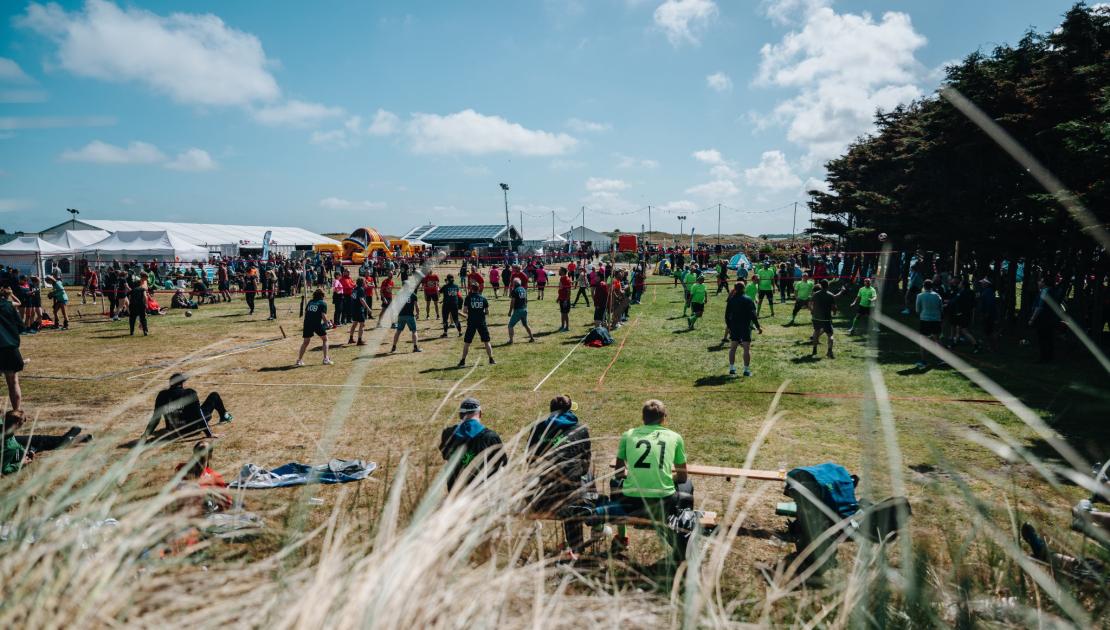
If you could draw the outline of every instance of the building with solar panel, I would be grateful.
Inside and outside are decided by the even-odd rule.
[[[523,242],[515,226],[497,225],[441,225],[427,224],[412,229],[401,238],[408,241],[422,241],[437,249],[446,250],[451,256],[470,252],[476,249],[483,253],[498,252],[508,249],[514,250]]]

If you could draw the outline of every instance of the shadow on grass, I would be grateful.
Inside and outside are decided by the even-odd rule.
[[[672,334],[684,334],[692,332],[693,332],[697,329],[690,328],[686,328],[684,329],[680,329],[674,330],[673,329]]]
[[[694,383],[695,387],[716,386],[724,385],[739,380],[735,377],[727,375],[711,375],[698,378]]]
[[[130,337],[134,335],[125,332],[125,333],[114,334],[106,335],[99,335],[93,336],[93,338],[100,339],[110,339]]]
[[[809,363],[816,363],[821,360],[819,356],[814,355],[806,354],[808,355],[803,355],[790,359],[792,363],[798,364]]]
[[[719,343],[707,347],[707,352],[718,352],[726,350],[729,346],[726,344]]]

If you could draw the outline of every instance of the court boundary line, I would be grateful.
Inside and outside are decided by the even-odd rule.
[[[582,346],[589,333],[582,336],[580,340],[575,345],[537,384],[532,391],[534,393],[538,391],[541,386],[545,383],[578,348]]]
[[[594,391],[600,391],[608,372],[616,362],[624,348],[626,342],[631,334],[633,328],[640,319],[640,315],[638,315],[628,326],[626,332],[621,341],[616,352],[607,366],[599,378]]]

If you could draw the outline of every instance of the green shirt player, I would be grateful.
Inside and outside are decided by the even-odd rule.
[[[753,272],[749,281],[745,287],[745,295],[754,301],[756,301],[758,293],[759,279],[758,275]]]
[[[691,266],[684,274],[683,279],[684,296],[685,298],[683,316],[686,316],[691,304],[691,290],[697,279],[697,274]]]
[[[703,315],[708,295],[706,286],[704,284],[704,277],[700,275],[696,277],[695,283],[690,288],[690,305],[692,313],[688,318],[688,329],[692,330],[697,320]]]
[[[758,291],[757,312],[761,309],[764,299],[767,298],[772,318],[774,315],[774,282],[777,274],[775,269],[771,264],[770,260],[764,260],[761,267],[755,270],[755,274],[758,278]]]
[[[642,409],[642,425],[626,432],[621,436],[617,452],[616,477],[624,480],[618,496],[613,496],[614,502],[596,509],[604,517],[635,517],[652,519],[657,531],[672,548],[676,562],[680,562],[685,558],[689,532],[677,531],[667,526],[667,517],[681,510],[680,496],[692,495],[692,488],[687,480],[685,443],[681,435],[664,426],[667,414],[665,405],[660,400],[647,400]],[[618,549],[628,544],[623,525],[613,547]]]
[[[853,319],[848,334],[850,335],[854,334],[856,326],[858,320],[869,318],[872,306],[877,297],[877,292],[873,287],[870,277],[863,280],[864,286],[860,288],[852,304],[857,307],[857,311],[856,315]]]
[[[793,325],[798,312],[803,309],[808,308],[808,304],[813,292],[815,284],[808,273],[804,273],[800,281],[797,282],[794,287],[796,299],[791,319],[788,325]]]

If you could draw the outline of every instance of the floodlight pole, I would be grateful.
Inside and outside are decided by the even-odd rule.
[[[796,217],[798,204],[795,200],[794,205],[793,220],[792,225],[791,248],[795,248],[796,224]]]
[[[71,229],[74,230],[76,229],[76,215],[79,214],[79,210],[74,208],[68,208],[66,209],[71,215]]]
[[[506,223],[506,239],[509,244],[509,248],[511,248],[511,228],[509,216],[509,210],[507,198],[507,193],[509,190],[509,186],[504,183],[500,183],[500,186],[503,191]]]

